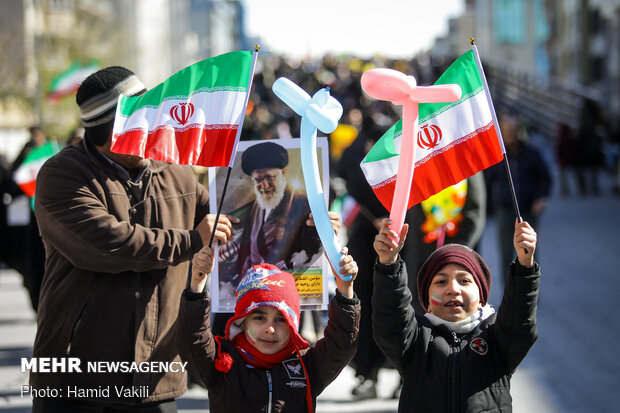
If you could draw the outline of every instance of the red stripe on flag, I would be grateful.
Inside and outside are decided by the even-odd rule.
[[[347,212],[346,216],[343,216],[343,223],[347,228],[351,227],[352,224],[359,214],[361,210],[361,205],[356,202],[354,206],[348,211]]]
[[[195,126],[187,127],[181,130],[175,130],[169,127],[161,127],[147,135],[143,130],[130,130],[121,135],[114,135],[112,148],[113,152],[139,156],[145,158],[164,161],[177,164],[204,166],[228,166],[231,158],[237,133],[237,125],[208,125],[207,127]]]
[[[25,195],[31,198],[35,195],[36,185],[36,180],[31,180],[33,181],[19,183],[18,186],[23,192]]]
[[[408,208],[426,199],[447,187],[455,184],[501,161],[503,157],[497,134],[493,126],[477,133],[474,137],[464,137],[452,143],[440,153],[420,161],[415,168]],[[375,185],[373,189],[377,197],[386,208],[390,210],[396,183],[396,179],[390,178],[381,186]]]
[[[67,89],[57,90],[59,91],[49,92],[47,95],[48,100],[49,100],[56,103],[66,96],[73,95],[76,93],[79,87],[79,83]]]

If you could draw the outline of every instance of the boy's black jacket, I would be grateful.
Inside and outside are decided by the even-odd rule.
[[[411,305],[411,295],[407,285],[407,273],[405,263],[401,259],[393,265],[375,264],[374,283],[375,287],[372,300],[374,338],[388,359],[399,372],[404,381],[399,404],[398,413],[411,412],[511,412],[510,378],[537,338],[536,311],[540,273],[539,265],[528,268],[514,262],[511,267],[502,302],[498,311],[485,320],[470,333],[458,334],[452,332],[445,326],[434,326],[422,314],[415,314]]]

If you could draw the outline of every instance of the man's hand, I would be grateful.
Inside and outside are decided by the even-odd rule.
[[[207,245],[210,240],[213,228],[215,228],[215,239],[221,243],[225,243],[231,239],[234,232],[232,227],[232,223],[238,223],[239,219],[233,216],[222,214],[221,213],[216,227],[215,220],[216,214],[208,214],[198,225],[196,228],[200,234],[204,245]]]
[[[515,225],[515,229],[513,241],[513,244],[516,251],[518,260],[521,265],[528,267],[534,265],[534,253],[537,241],[537,234],[530,225],[530,224],[525,221],[520,222],[516,218]]]
[[[341,278],[335,274],[337,287],[338,291],[344,296],[348,298],[353,298],[354,294],[353,289],[353,283],[357,275],[358,271],[358,267],[352,256],[348,254],[348,248],[343,247],[341,251],[344,256],[341,260],[339,264],[342,267],[339,272],[345,277],[351,274],[351,280],[345,281]]]
[[[206,283],[207,277],[213,270],[214,264],[212,250],[205,245],[199,252],[195,254],[192,260],[192,277],[190,283],[190,291],[199,293],[203,291]]]
[[[329,219],[336,234],[337,236],[341,226],[341,218],[339,214],[335,212],[329,211],[328,210]],[[315,225],[312,213],[310,213],[306,222],[306,225],[311,226],[315,226]]]
[[[404,244],[408,230],[408,224],[404,224],[401,231],[400,237],[392,230],[388,226],[393,222],[388,218],[382,220],[382,225],[379,232],[376,236],[373,245],[379,257],[379,262],[382,264],[391,264],[397,261],[397,257]]]

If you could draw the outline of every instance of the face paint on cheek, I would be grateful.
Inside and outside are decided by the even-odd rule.
[[[472,297],[472,294],[466,293],[468,292],[463,291],[463,295],[467,297],[467,298],[470,302],[470,307],[472,307],[477,308],[479,303],[479,297],[475,296],[476,297]]]
[[[442,304],[442,300],[440,296],[436,293],[432,293],[431,295],[431,299],[430,300],[433,305],[440,305]]]
[[[253,331],[253,330],[250,326],[248,329],[249,334],[247,336],[251,343],[255,344],[256,343],[257,343],[256,337],[254,332]]]

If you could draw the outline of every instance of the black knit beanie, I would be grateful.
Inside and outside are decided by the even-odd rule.
[[[487,304],[491,283],[491,274],[488,267],[480,255],[469,247],[458,244],[446,244],[436,250],[430,255],[421,268],[418,274],[417,283],[419,299],[424,309],[427,309],[429,304],[428,291],[433,278],[444,266],[452,263],[462,265],[465,269],[472,274],[480,293],[480,302],[483,306]]]
[[[120,66],[111,66],[98,71],[92,74],[85,79],[77,90],[76,101],[80,110],[80,115],[85,131],[85,139],[96,145],[103,146],[112,133],[117,103],[119,95],[134,96],[143,94],[147,89],[132,71]]]

